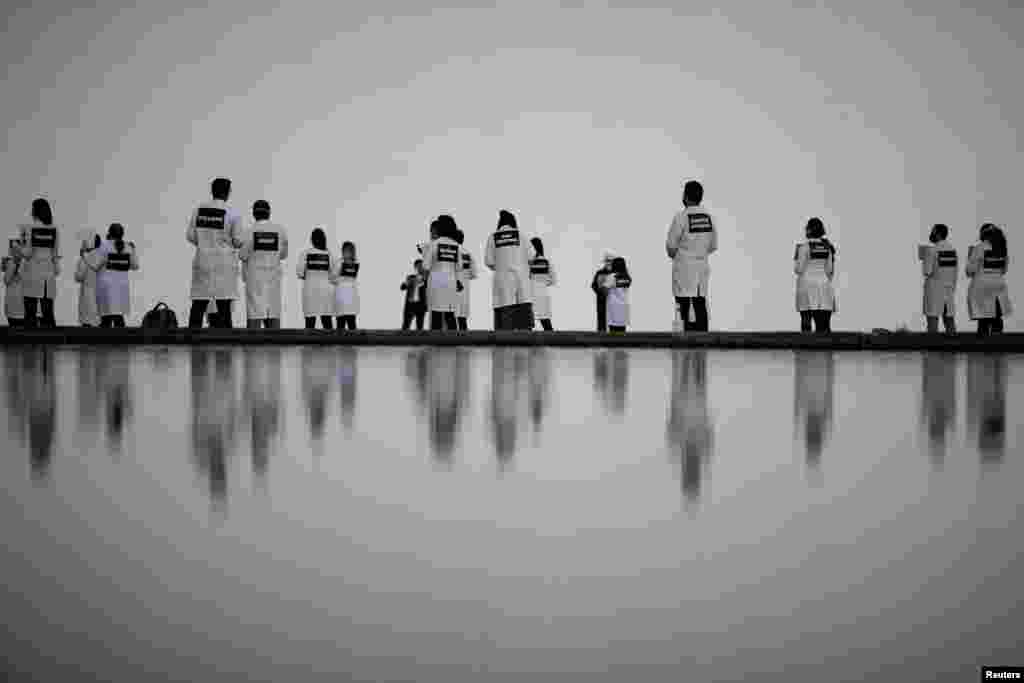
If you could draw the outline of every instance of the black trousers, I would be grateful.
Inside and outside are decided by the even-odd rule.
[[[420,303],[408,303],[404,304],[402,330],[409,330],[413,321],[415,320],[417,330],[422,330],[424,326],[424,321],[426,313],[426,308],[424,304]]]
[[[457,320],[458,329],[461,331],[468,331],[468,317],[458,317]]]
[[[447,327],[450,330],[458,330],[457,318],[454,312],[444,312],[432,311],[430,319],[430,330],[443,330]]]
[[[343,330],[347,329],[356,330],[356,315],[344,315],[342,316],[337,316],[337,330]]]
[[[625,326],[609,326],[608,332],[619,333],[623,333],[627,330]]]
[[[321,324],[324,330],[329,330],[333,329],[333,320],[331,316],[327,315],[328,316],[320,316]],[[305,329],[315,329],[316,316],[305,316]]]
[[[102,316],[100,328],[125,328],[125,320],[123,315],[109,315],[107,316]]]
[[[210,322],[211,327],[225,328],[231,328],[232,324],[231,305],[233,300],[227,299],[217,299],[216,304],[217,313],[214,318],[212,315]],[[202,329],[203,319],[209,304],[208,300],[193,300],[191,307],[189,319],[189,328],[194,329]]]
[[[280,318],[267,318],[263,319],[247,319],[247,329],[259,329],[262,327],[266,329],[280,329]]]
[[[25,320],[22,318],[8,318],[8,323],[9,327],[14,328],[18,328],[25,327]]]
[[[606,305],[607,301],[607,296],[603,294],[596,294],[596,301],[597,325],[597,332],[603,332],[607,331],[606,313],[607,313]]]
[[[705,297],[675,297],[683,325],[685,331],[709,331],[709,326],[707,303]],[[691,302],[693,306],[695,321],[692,323],[689,322],[689,315]]]
[[[948,334],[952,334],[956,332],[956,327],[954,318],[951,316],[942,316],[943,323],[946,331]],[[938,316],[926,316],[927,332],[932,333],[938,333]]]
[[[543,330],[548,331],[553,331],[553,327],[552,322],[549,318],[543,318],[538,320]]]
[[[830,321],[832,312],[827,310],[815,310],[811,311],[800,311],[801,321],[801,332],[810,332],[812,321],[813,321],[816,332],[823,333],[831,332]]]
[[[1001,306],[997,299],[995,303],[996,311],[996,316],[992,318],[978,319],[978,330],[977,332],[979,336],[986,336],[995,333],[1002,333],[1004,328]]]
[[[52,298],[46,298],[24,297],[25,321],[24,326],[28,328],[35,328],[38,326],[49,328],[55,328],[56,324],[54,314],[54,302]],[[37,315],[41,311],[42,321],[37,320]]]

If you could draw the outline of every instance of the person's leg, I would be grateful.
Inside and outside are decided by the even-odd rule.
[[[820,321],[818,324],[819,332],[831,333],[831,323],[832,311],[828,310],[819,311]]]
[[[448,330],[452,330],[454,331],[458,330],[458,325],[456,316],[455,312],[445,312],[444,317],[445,325]]]
[[[267,318],[264,322],[266,329],[280,329],[280,318]]]
[[[44,327],[51,328],[55,328],[56,324],[54,310],[54,300],[51,298],[47,298],[43,297],[40,301],[42,323]]]
[[[328,315],[320,317],[321,324],[323,329],[328,330],[333,330],[333,321],[332,316]]]
[[[800,311],[799,313],[801,322],[800,325],[801,332],[804,333],[811,332],[812,328],[812,315],[811,311]]]
[[[112,328],[113,326],[112,316],[101,316],[100,327],[104,329]]]
[[[957,330],[956,329],[956,325],[954,316],[943,316],[943,321],[946,333],[951,334],[955,334]]]
[[[414,314],[409,304],[407,302],[403,307],[401,330],[406,331],[410,329]]]
[[[546,331],[553,331],[553,326],[551,318],[545,318],[540,321],[543,329]]]
[[[694,298],[693,304],[694,306],[695,320],[694,327],[696,331],[709,331],[709,320],[706,297],[700,296]]]
[[[25,316],[24,320],[26,328],[33,329],[38,326],[38,299],[34,297],[24,297],[24,308]]]
[[[444,329],[444,313],[437,311],[430,311],[430,330],[435,331]]]
[[[424,327],[427,310],[425,304],[418,307],[415,313],[416,325],[418,331],[422,331]]]
[[[928,333],[938,333],[938,316],[926,316],[926,329]]]
[[[216,301],[217,310],[219,321],[219,327],[226,329],[230,329],[233,327],[232,314],[232,300],[228,299]]]
[[[1000,302],[999,302],[998,298],[995,303],[995,317],[990,324],[991,326],[991,332],[996,333],[1003,333],[1003,314]]]
[[[689,331],[694,329],[694,327],[689,321],[690,301],[690,297],[675,297],[675,299],[682,323],[684,331]]]
[[[494,308],[494,330],[498,331],[502,329],[502,313],[500,308]]]
[[[126,323],[124,315],[118,315],[113,317],[115,318],[114,322],[114,327],[119,328],[126,328]]]
[[[24,319],[8,318],[8,323],[11,328],[23,328],[25,325]]]
[[[316,317],[314,316],[305,316],[305,329],[314,329],[315,325]]]
[[[208,304],[208,300],[193,300],[191,306],[189,321],[189,328],[194,329],[198,329],[202,328],[205,315]]]
[[[606,308],[607,301],[606,300],[606,296],[597,295],[597,331],[602,332],[607,331]]]
[[[625,326],[609,326],[607,330],[611,333],[623,333],[627,330]]]
[[[988,332],[988,320],[983,318],[977,320],[977,336],[985,336]]]
[[[340,315],[336,317],[337,328],[340,332],[345,329],[345,316],[340,316]]]
[[[357,328],[357,316],[352,314],[349,318],[349,325],[350,325],[349,329],[355,331]]]
[[[247,318],[247,329],[260,329],[262,321],[258,319],[252,318]]]
[[[468,331],[468,318],[464,317],[457,317],[458,329],[461,331]]]

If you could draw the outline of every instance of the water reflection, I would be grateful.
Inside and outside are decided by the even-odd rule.
[[[520,416],[524,397],[528,395],[523,386],[526,378],[528,349],[516,347],[508,348],[495,347],[492,351],[492,369],[490,414],[493,440],[499,469],[505,469],[510,463],[516,451],[518,433],[521,427]]]
[[[834,354],[830,352],[806,351],[794,351],[794,430],[802,434],[806,455],[806,463],[809,469],[817,471],[820,466],[822,452],[830,437],[833,425],[834,361]]]
[[[340,347],[339,352],[338,381],[340,386],[341,422],[345,431],[350,432],[353,428],[357,394],[356,388],[359,347]]]
[[[80,437],[94,432],[100,421],[100,401],[96,400],[98,396],[99,373],[97,360],[98,356],[98,348],[86,348],[75,353],[78,388],[77,406],[78,410],[78,431]]]
[[[706,471],[711,459],[714,443],[714,429],[708,404],[707,389],[707,352],[699,349],[681,349],[672,352],[672,384],[669,413],[667,423],[667,441],[681,469],[682,491],[689,502],[699,501],[702,484],[707,476]]]
[[[624,349],[600,349],[594,352],[594,390],[606,413],[620,417],[624,415],[627,401],[629,374],[629,351]]]
[[[550,350],[544,347],[532,347],[529,352],[528,365],[530,417],[535,435],[542,431],[543,421],[547,415],[550,397],[551,360]]]
[[[272,445],[277,441],[281,430],[282,416],[281,398],[282,394],[282,350],[274,345],[266,347],[246,347],[244,354],[243,404],[245,408],[246,420],[249,424],[252,452],[251,456],[253,472],[260,481],[265,480]]]
[[[240,402],[236,400],[234,359],[231,350],[192,347],[191,354],[192,433],[193,460],[202,475],[208,479],[209,494],[213,503],[225,502],[227,491],[227,461],[234,449],[238,423],[237,407]]]
[[[57,401],[53,351],[47,348],[19,348],[5,350],[6,398],[9,410],[10,431],[14,433],[22,446],[28,445],[30,473],[33,481],[41,483],[48,480],[53,453],[56,429]]]
[[[134,399],[132,375],[132,357],[122,350],[102,348],[96,353],[96,402],[104,405],[106,433],[109,448],[112,454],[118,454],[122,451],[123,438],[126,425],[130,425],[134,417]]]
[[[997,464],[1002,461],[1005,451],[1006,407],[1006,391],[1007,359],[1002,354],[969,354],[967,362],[967,417],[968,429],[972,439],[977,439],[977,447],[983,464]]]
[[[335,372],[337,357],[334,349],[327,347],[304,347],[301,351],[301,383],[312,441],[317,444],[322,440],[325,428],[328,403],[331,393],[336,385]]]
[[[923,432],[928,436],[930,459],[935,467],[941,466],[945,457],[948,436],[953,427],[956,414],[957,357],[950,353],[924,353],[922,357],[922,394],[921,415]]]

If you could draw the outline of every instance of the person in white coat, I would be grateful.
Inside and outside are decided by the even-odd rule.
[[[816,217],[809,219],[805,229],[806,241],[797,245],[794,254],[794,271],[797,275],[796,284],[796,309],[801,317],[801,332],[810,332],[812,320],[817,332],[826,333],[831,331],[830,320],[837,307],[833,286],[835,248],[825,236],[825,229],[821,220]]]
[[[319,316],[323,329],[333,329],[333,317],[335,306],[335,297],[334,286],[331,281],[331,276],[334,266],[334,260],[327,248],[326,235],[320,227],[311,232],[311,248],[305,250],[300,254],[296,269],[298,278],[303,280],[302,298],[306,329],[314,329],[317,317]]]
[[[356,248],[353,242],[345,241],[341,247],[341,256],[335,263],[332,275],[335,288],[335,313],[339,330],[355,330],[360,307],[359,291],[357,279],[361,267],[356,254]]]
[[[532,255],[530,246],[520,233],[515,216],[507,210],[500,210],[496,231],[487,240],[484,263],[493,273],[492,295],[494,312],[494,325],[496,330],[513,329],[532,329],[532,302],[529,278],[529,261]]]
[[[79,297],[78,310],[79,324],[84,327],[97,327],[100,323],[100,318],[97,307],[96,286],[97,272],[100,268],[99,255],[99,248],[102,241],[98,234],[82,240],[79,257],[74,274],[74,279],[79,285]]]
[[[218,327],[228,328],[232,326],[231,306],[238,293],[238,263],[236,250],[242,246],[243,229],[241,216],[227,204],[231,190],[231,181],[225,178],[216,178],[211,185],[212,199],[202,204],[194,210],[186,230],[186,240],[196,247],[192,268],[191,298],[192,304],[189,319],[189,327],[195,329],[202,328],[203,318],[210,301],[215,301],[217,312],[215,320]]]
[[[958,273],[957,253],[948,241],[949,228],[943,224],[934,224],[928,239],[933,245],[923,251],[921,260],[924,279],[923,292],[923,313],[926,318],[927,332],[932,333],[938,332],[938,318],[942,318],[946,332],[951,334],[956,332],[955,319],[955,296]]]
[[[459,304],[458,294],[463,288],[462,250],[456,240],[458,228],[453,218],[448,215],[442,215],[435,220],[431,227],[431,234],[436,236],[423,250],[423,267],[428,273],[427,301],[430,314],[430,330],[458,330],[457,315]]]
[[[282,262],[288,257],[288,237],[283,227],[270,221],[271,207],[267,200],[259,200],[253,203],[252,211],[254,224],[246,234],[239,252],[239,258],[242,264],[242,275],[246,290],[247,325],[248,329],[258,329],[261,325],[268,329],[280,329],[282,310]]]
[[[1013,310],[1005,278],[1008,267],[1007,243],[1003,231],[992,223],[985,223],[979,231],[979,242],[970,249],[966,271],[970,283],[967,294],[968,309],[971,319],[978,321],[978,334],[982,336],[1003,331],[1003,318],[1012,314]]]
[[[717,250],[717,230],[712,216],[701,205],[703,198],[703,187],[698,181],[689,181],[684,185],[683,198],[683,209],[676,213],[669,228],[666,240],[666,253],[673,262],[673,292],[685,330],[709,331],[708,294],[710,270],[707,257]],[[689,312],[693,304],[695,322],[691,324]]]
[[[534,257],[529,262],[533,304],[533,311],[535,319],[539,321],[545,331],[553,331],[551,301],[549,289],[557,283],[553,265],[545,255],[543,243],[539,237],[534,237],[530,241],[535,253]]]
[[[8,255],[3,258],[2,267],[3,279],[6,289],[4,311],[10,327],[25,327],[24,298],[22,288],[20,235],[9,239],[9,248]]]
[[[627,268],[626,260],[621,257],[615,257],[611,264],[611,272],[604,277],[603,286],[606,292],[606,317],[609,333],[624,333],[630,321],[629,290],[632,284],[632,280]]]
[[[462,249],[462,278],[463,290],[458,293],[459,303],[457,314],[457,321],[459,330],[468,330],[468,320],[470,313],[470,282],[478,277],[476,262],[469,251],[465,249],[464,244],[465,234],[460,228],[457,233],[456,241]]]
[[[100,268],[97,273],[96,292],[98,313],[101,319],[101,326],[105,328],[123,328],[126,324],[126,318],[130,313],[131,292],[130,285],[130,272],[139,270],[139,263],[134,243],[124,241],[124,227],[119,223],[112,223],[108,230],[107,238],[101,244],[99,251]]]
[[[60,229],[54,223],[51,207],[47,200],[40,198],[33,201],[31,215],[33,223],[20,226],[20,267],[26,327],[33,328],[37,326],[37,312],[41,314],[41,326],[51,328],[56,327],[54,312],[54,301],[56,293],[56,279],[60,274],[61,245],[59,237]]]

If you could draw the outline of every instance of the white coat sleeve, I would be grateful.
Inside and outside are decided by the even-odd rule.
[[[806,244],[797,245],[794,262],[794,271],[797,275],[801,275],[805,272],[807,264],[809,252],[809,249]]]
[[[474,257],[470,254],[470,259],[469,280],[475,280],[478,276],[477,262]]]
[[[341,260],[340,256],[336,261],[332,255],[329,263],[328,280],[331,285],[336,285],[340,276]]]
[[[456,261],[457,267],[455,268],[456,278],[456,282],[462,284],[464,281],[464,270],[461,266],[463,258],[463,250],[461,246],[459,246],[458,251],[456,255]]]
[[[666,238],[666,252],[669,259],[674,259],[676,255],[682,235],[683,227],[678,213],[673,219]]]
[[[826,274],[829,280],[833,280],[835,269],[835,262],[834,255],[830,254],[826,263]]]
[[[922,270],[923,276],[927,278],[932,275],[935,270],[937,255],[937,249],[931,247],[922,260]]]
[[[296,267],[296,274],[299,279],[304,280],[306,275],[306,263],[305,252],[301,252],[299,256]]]
[[[245,234],[242,240],[242,244],[239,249],[238,256],[240,261],[245,262],[248,260],[252,252],[252,244],[253,230],[249,229]]]
[[[709,254],[716,252],[718,248],[718,239],[717,224],[712,218],[712,228],[711,235],[707,252]]]
[[[966,277],[973,278],[980,269],[980,265],[983,257],[983,250],[981,245],[976,245],[970,248],[966,268]]]
[[[557,280],[555,268],[553,264],[549,258],[548,267],[549,265],[548,282],[548,286],[554,286],[557,284]]]
[[[74,280],[78,283],[83,283],[86,278],[88,266],[85,261],[84,254],[78,260],[74,274]]]
[[[193,212],[189,219],[186,230],[186,241],[194,245],[198,246],[198,241],[195,224],[195,212]]]
[[[15,261],[11,259],[7,259],[4,269],[4,282],[6,286],[10,286],[15,279],[20,265]]]
[[[281,245],[280,258],[282,261],[287,259],[289,252],[289,248],[287,234],[282,231],[280,234],[281,236]]]
[[[424,271],[428,271],[432,268],[433,262],[433,243],[426,244],[422,251],[422,263]]]
[[[232,216],[230,232],[230,236],[231,246],[237,249],[243,245],[244,229],[242,226],[242,219],[240,215],[236,214]]]
[[[492,272],[495,268],[495,253],[494,238],[493,235],[488,238],[485,248],[484,263]]]
[[[130,260],[130,264],[131,270],[137,271],[140,267],[137,250],[133,245],[131,248]]]

